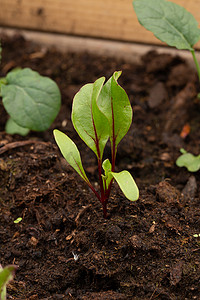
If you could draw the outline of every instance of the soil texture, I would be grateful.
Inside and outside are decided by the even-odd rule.
[[[143,300],[163,299],[167,300],[200,299],[200,172],[190,173],[184,168],[178,168],[175,163],[182,147],[197,156],[200,149],[200,103],[197,97],[199,86],[197,75],[188,63],[180,57],[153,51],[146,53],[139,62],[134,64],[126,61],[84,53],[60,53],[56,50],[38,46],[18,35],[12,38],[2,37],[3,50],[0,77],[5,76],[7,72],[16,67],[30,67],[38,72],[55,80],[59,86],[62,94],[62,108],[57,118],[48,131],[41,133],[31,132],[26,138],[17,135],[11,136],[5,133],[4,126],[8,116],[0,102],[0,263],[4,266],[10,264],[19,265],[15,277],[8,287],[8,299],[27,299],[31,300],[44,299],[116,300],[123,299]],[[108,206],[109,218],[104,220],[101,205],[83,181],[64,160],[53,139],[52,131],[55,127],[68,134],[78,146],[86,172],[92,183],[98,188],[97,166],[95,156],[78,137],[72,125],[70,116],[73,97],[82,85],[91,82],[102,76],[109,78],[115,70],[123,70],[119,82],[128,94],[134,113],[133,123],[127,135],[119,144],[116,167],[116,171],[127,169],[132,174],[140,190],[139,201],[129,202],[114,183]],[[20,216],[23,220],[17,224],[13,222]],[[109,146],[105,152],[110,155]]]

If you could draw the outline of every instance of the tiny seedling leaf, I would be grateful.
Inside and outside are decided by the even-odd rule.
[[[137,186],[133,178],[129,172],[125,170],[118,173],[114,172],[111,172],[114,178],[117,182],[120,188],[128,200],[135,201],[139,198],[139,191]]]
[[[200,237],[200,234],[195,234],[192,236],[196,238]]]
[[[176,165],[179,167],[185,167],[191,172],[197,172],[200,168],[200,155],[196,156],[190,153],[189,153],[182,149],[181,153],[182,152],[183,153],[176,161]]]
[[[132,109],[127,95],[123,88],[119,85],[117,81],[120,75],[121,75],[121,71],[114,73],[112,77],[106,82],[102,89],[99,97],[97,100],[97,104],[99,108],[106,117],[108,121],[109,127],[109,134],[112,147],[114,143],[115,153],[118,144],[127,132],[131,124],[132,120]]]
[[[22,221],[22,217],[19,217],[13,221],[15,222],[13,223],[17,224],[21,222]]]
[[[89,179],[87,177],[83,168],[81,160],[80,153],[76,145],[75,144],[67,135],[56,129],[56,130],[53,131],[56,142],[62,154],[66,160],[74,169],[81,177],[82,179],[88,183],[89,183]]]
[[[112,167],[110,162],[109,159],[105,159],[107,160],[103,160],[105,161],[103,162],[102,167],[104,171],[105,175],[102,175],[103,180],[104,178],[105,190],[108,189],[108,188],[113,177],[111,171]]]
[[[27,128],[22,127],[17,124],[12,118],[9,118],[7,122],[6,123],[5,129],[7,133],[12,135],[13,134],[18,134],[22,136],[26,136],[29,132],[30,130]]]
[[[12,72],[9,72],[6,78],[7,85],[1,85],[1,94],[3,99],[3,103],[6,110],[12,119],[20,126],[35,131],[43,131],[49,128],[52,122],[53,122],[59,111],[61,103],[61,98],[59,89],[55,82],[49,78],[40,75],[36,72],[28,68],[20,70],[16,70]]]
[[[107,120],[97,106],[97,100],[101,91],[105,78],[101,77],[93,83],[87,84],[83,86],[80,90],[75,96],[73,100],[72,113],[72,121],[75,129],[84,142],[88,145],[88,147],[92,149],[98,158],[102,158],[103,152],[109,136],[107,122]]]
[[[6,300],[6,285],[13,279],[15,271],[17,267],[18,266],[10,265],[3,268],[0,268],[0,299],[2,300]]]
[[[169,46],[173,46],[179,49],[186,49],[191,51],[193,46],[200,38],[200,29],[198,28],[198,24],[193,15],[184,8],[175,3],[169,1],[163,0],[134,0],[133,3],[134,9],[138,18],[138,20],[145,28],[153,33],[157,38],[163,42],[167,43]]]

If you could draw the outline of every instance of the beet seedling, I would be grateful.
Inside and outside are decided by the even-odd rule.
[[[100,193],[93,187],[85,173],[81,160],[80,154],[74,142],[66,135],[58,130],[54,130],[54,136],[57,144],[64,157],[67,161],[88,185],[103,206],[103,214],[105,219],[107,216],[107,205],[113,181],[115,179],[125,196],[132,201],[138,200],[139,192],[136,184],[130,173],[125,170],[118,173],[114,172],[118,144],[127,132],[132,122],[132,109],[127,95],[117,81],[122,72],[115,72],[111,78],[104,84],[106,78],[102,77],[92,83],[90,83],[83,86],[73,99],[72,112],[71,116],[73,125],[80,137],[95,154],[97,156]],[[107,159],[103,160],[103,152],[108,139],[110,139],[111,147],[111,152],[112,162]],[[103,168],[104,174],[101,173]]]
[[[48,129],[59,112],[61,104],[61,97],[59,89],[57,85],[54,81],[47,77],[42,76],[29,68],[22,69],[16,69],[8,73],[5,78],[0,78],[0,97],[2,97],[2,101],[5,109],[10,117],[7,122],[5,128],[7,133],[14,134],[27,135],[30,130],[37,131],[43,131]],[[1,60],[1,46],[0,48],[0,62]]]
[[[200,82],[200,66],[196,57],[195,53],[194,46],[200,39],[200,30],[198,27],[198,23],[192,14],[188,12],[185,8],[178,5],[172,2],[164,0],[133,0],[133,6],[140,24],[153,33],[158,39],[172,47],[176,47],[177,49],[188,50],[191,52],[197,71],[199,80]],[[198,171],[200,168],[199,156],[195,157],[195,156],[189,153],[184,153],[177,159],[176,164],[179,166],[184,166],[190,171]],[[200,94],[198,94],[198,98],[200,98]]]

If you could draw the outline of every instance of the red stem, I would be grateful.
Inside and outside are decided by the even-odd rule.
[[[103,207],[103,215],[106,220],[107,218],[107,201],[105,201],[102,203]]]
[[[96,196],[101,203],[103,207],[103,214],[104,218],[107,218],[107,205],[111,190],[113,179],[111,181],[107,189],[105,185],[105,191],[104,189],[102,175],[102,161],[100,153],[99,143],[99,139],[97,135],[96,127],[94,123],[94,119],[92,118],[95,135],[95,142],[97,151],[98,165],[98,169],[100,188],[100,196],[98,193],[89,182],[88,184],[89,186]],[[116,152],[116,147],[115,143],[116,141],[115,132],[114,117],[113,104],[111,101],[112,117],[112,123],[113,139],[111,152],[112,158],[112,170],[113,172],[115,168]]]
[[[98,193],[91,184],[87,182],[88,185],[93,192],[100,202],[101,202],[101,198]]]
[[[112,171],[113,173],[115,168],[116,152],[116,143],[115,130],[114,117],[113,102],[111,98],[111,103],[112,119],[112,133],[113,137],[112,135],[113,140],[111,144],[112,144],[111,152],[112,158]]]

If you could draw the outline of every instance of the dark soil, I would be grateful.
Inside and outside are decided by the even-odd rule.
[[[199,88],[197,75],[183,59],[166,54],[159,54],[153,51],[146,54],[142,59],[142,63],[135,64],[85,53],[60,53],[54,49],[47,50],[17,36],[13,38],[2,37],[3,54],[0,77],[5,76],[8,71],[16,67],[30,67],[44,75],[49,76],[57,82],[62,92],[62,107],[59,115],[49,130],[43,133],[31,133],[26,137],[10,136],[5,133],[4,126],[7,116],[1,103],[0,108],[0,263],[4,266],[8,264],[19,265],[15,278],[8,286],[8,299],[104,299],[200,299],[200,239],[193,236],[200,233],[200,172],[191,174],[184,168],[178,168],[175,163],[181,147],[197,155],[200,149],[200,102],[196,99]],[[110,218],[104,220],[101,206],[89,189],[62,157],[53,139],[52,130],[57,128],[68,134],[76,143],[81,152],[83,164],[91,181],[96,185],[97,177],[96,160],[93,154],[78,137],[73,128],[70,117],[73,96],[83,84],[94,81],[101,76],[110,77],[115,70],[123,70],[122,76],[119,81],[129,96],[134,112],[133,123],[127,135],[119,145],[116,170],[126,169],[131,172],[140,189],[140,199],[134,203],[125,199],[118,187],[114,184],[108,207]],[[22,221],[16,225],[13,221],[22,216]]]

